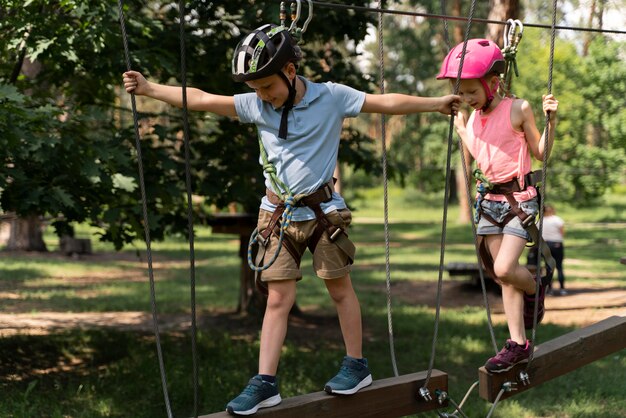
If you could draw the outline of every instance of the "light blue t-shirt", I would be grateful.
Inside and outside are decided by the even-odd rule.
[[[339,143],[343,121],[347,117],[356,117],[360,112],[365,99],[365,93],[344,85],[329,82],[325,83],[314,83],[301,77],[306,86],[306,92],[301,101],[288,114],[288,139],[277,138],[282,114],[282,107],[275,110],[272,105],[259,99],[255,93],[234,95],[236,111],[241,122],[252,123],[256,125],[267,153],[269,161],[275,166],[278,178],[288,187],[294,195],[312,193],[331,180],[336,166]],[[336,191],[331,201],[320,205],[325,213],[347,207],[343,199]],[[315,219],[314,211],[306,207],[298,207],[293,213],[293,220],[298,221]],[[260,208],[274,212],[275,206],[268,201],[267,197],[263,197]],[[266,186],[280,195],[279,191],[273,189],[268,174],[264,173]]]

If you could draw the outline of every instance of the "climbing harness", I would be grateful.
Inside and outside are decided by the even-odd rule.
[[[505,96],[510,96],[512,79],[513,72],[517,78],[519,76],[519,72],[516,59],[519,44],[522,38],[524,27],[521,21],[519,20],[508,19],[503,34],[503,46],[502,51],[505,61],[505,66],[503,78],[503,87]]]
[[[534,246],[540,246],[543,257],[546,261],[547,269],[546,276],[542,278],[543,284],[547,284],[551,279],[551,275],[554,270],[556,264],[552,256],[549,248],[545,242],[540,242],[540,233],[535,222],[535,216],[530,216],[521,209],[518,202],[515,200],[514,193],[524,191],[529,186],[541,186],[541,182],[539,179],[540,172],[536,171],[529,172],[524,177],[522,186],[516,178],[504,183],[493,183],[489,181],[480,169],[476,169],[473,174],[478,183],[477,186],[478,196],[476,200],[475,222],[477,223],[481,216],[492,224],[502,228],[517,216],[520,220],[522,226],[528,233]],[[481,204],[485,197],[488,193],[501,195],[505,196],[511,209],[509,213],[502,221],[498,222],[482,210]],[[485,268],[494,279],[496,277],[493,267],[493,260],[486,246],[485,237],[479,236],[478,238],[480,254]],[[539,201],[542,202],[541,195],[538,190]]]

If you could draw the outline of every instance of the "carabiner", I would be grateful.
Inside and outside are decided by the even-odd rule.
[[[505,48],[509,46],[516,47],[521,40],[523,33],[523,23],[518,19],[507,19],[506,24],[505,30],[503,33],[503,42]]]
[[[296,30],[300,35],[307,30],[309,24],[313,17],[313,0],[307,0],[309,10],[308,11],[308,16],[302,28],[297,28],[297,23],[301,16],[301,0],[296,0],[296,3],[292,2],[290,7],[291,13],[291,17],[292,21],[288,31],[293,34]],[[284,2],[281,2],[281,23],[283,20],[283,15],[284,5],[283,7]]]

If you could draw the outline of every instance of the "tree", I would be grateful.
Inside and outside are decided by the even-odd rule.
[[[72,233],[72,222],[87,222],[102,229],[101,239],[114,242],[118,249],[143,234],[134,146],[134,136],[128,113],[116,105],[120,74],[125,68],[117,12],[117,2],[110,0],[96,4],[87,0],[33,0],[25,2],[4,1],[0,10],[3,16],[0,38],[0,89],[11,92],[16,98],[2,101],[1,116],[12,139],[2,151],[0,207],[37,220],[44,215],[54,220],[58,233]],[[254,131],[227,119],[208,119],[201,115],[193,115],[191,119],[193,193],[206,197],[207,205],[225,206],[236,200],[247,210],[256,209],[263,186]],[[230,55],[240,35],[264,22],[277,20],[278,4],[266,5],[259,11],[254,1],[234,0],[220,4],[197,1],[187,2],[189,20],[186,30],[188,80],[193,85],[220,94],[232,94],[243,91],[244,86],[230,82]],[[184,165],[179,138],[181,127],[178,110],[167,109],[167,113],[148,112],[139,114],[145,131],[142,142],[151,236],[157,240],[170,233],[187,232]],[[174,2],[130,1],[124,6],[132,65],[157,81],[170,82],[179,76],[178,12]],[[369,84],[356,70],[353,63],[354,50],[333,56],[333,65],[321,66],[320,44],[336,39],[339,44],[364,36],[368,17],[361,15],[346,20],[343,13],[328,12],[324,19],[313,20],[306,35],[307,73],[319,80],[331,79],[367,89]],[[361,168],[372,166],[361,162],[373,156],[357,144],[366,138],[361,135],[341,147],[352,151],[348,156],[359,155]],[[36,63],[41,71],[26,75],[24,63]],[[197,219],[203,220],[205,207],[196,207]],[[33,120],[30,113],[36,109],[44,122]],[[41,249],[35,245],[28,245],[27,249]]]

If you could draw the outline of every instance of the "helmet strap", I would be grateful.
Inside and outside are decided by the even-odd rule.
[[[498,87],[496,85],[496,87],[495,91],[492,91],[489,87],[487,83],[484,78],[481,78],[480,81],[485,91],[487,96],[487,100],[485,104],[481,109],[482,112],[484,112],[488,109],[492,102],[494,98],[494,94]]]
[[[285,74],[281,71],[277,73],[284,80],[287,85],[289,92],[288,97],[283,106],[283,108],[278,136],[282,139],[287,139],[288,129],[288,115],[289,111],[293,108],[294,103],[296,94],[296,83],[297,77],[296,75],[291,83]]]

